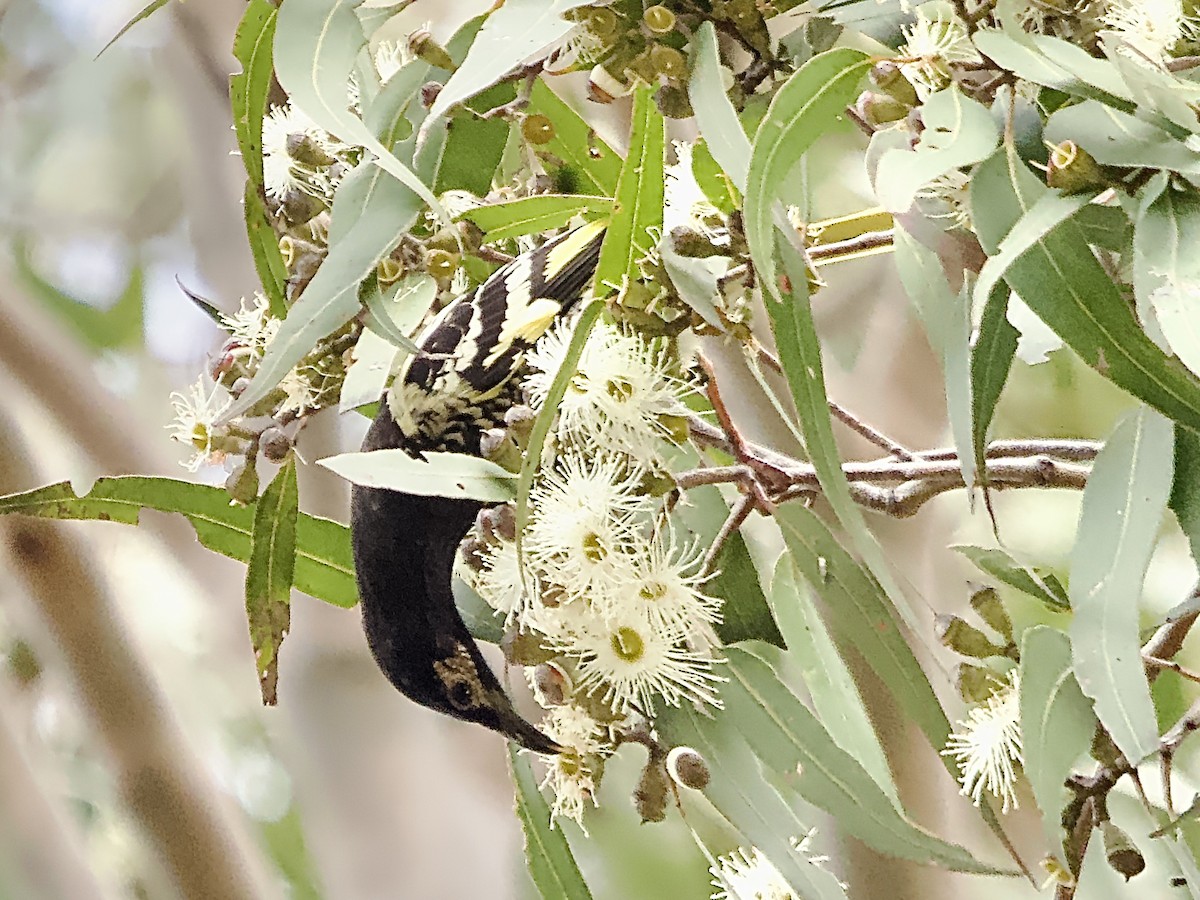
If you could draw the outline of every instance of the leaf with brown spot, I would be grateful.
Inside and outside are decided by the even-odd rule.
[[[294,457],[290,457],[256,503],[251,549],[246,578],[246,608],[251,642],[254,650],[264,705],[274,705],[277,701],[278,651],[290,625],[290,594],[295,563],[296,528],[298,516],[298,492]]]

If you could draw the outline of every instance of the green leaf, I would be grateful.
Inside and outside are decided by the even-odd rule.
[[[583,118],[547,86],[544,80],[538,79],[534,84],[527,113],[531,115],[543,115],[551,121],[553,128],[552,138],[537,150],[538,156],[551,172],[555,173],[559,191],[565,193],[581,193],[610,197],[615,194],[622,167],[622,158],[597,136]]]
[[[183,514],[192,525],[202,546],[245,563],[250,559],[255,512],[254,507],[230,505],[228,492],[221,488],[166,478],[132,476],[100,478],[86,495],[78,496],[67,481],[0,498],[0,514],[16,513],[54,519],[111,521],[136,526],[141,509]],[[302,513],[297,518],[294,587],[316,598],[348,609],[358,602],[348,529],[341,524]]]
[[[418,196],[446,222],[449,218],[433,193],[348,107],[347,84],[356,59],[368,43],[354,10],[363,0],[288,0],[279,11],[274,50],[276,76],[293,102],[306,112],[316,123],[345,142],[358,144],[374,154],[373,162]]]
[[[985,472],[986,454],[990,428],[999,399],[1009,375],[1018,344],[1019,334],[1007,318],[1008,290],[1006,285],[1000,285],[987,296],[971,351],[970,366],[970,382],[972,437],[977,468]]]
[[[518,552],[520,552],[529,514],[529,493],[540,465],[542,453],[558,410],[592,329],[605,307],[601,302],[590,302],[580,311],[570,342],[531,431],[516,490],[516,531]]]
[[[575,216],[585,213],[607,214],[612,210],[613,201],[607,197],[574,194],[570,195],[542,194],[489,205],[470,210],[460,217],[476,224],[483,231],[486,242],[493,242],[534,233],[542,233],[564,226]]]
[[[490,460],[463,454],[444,452],[426,452],[423,460],[415,459],[402,449],[384,449],[367,452],[344,453],[319,460],[319,464],[351,482],[365,487],[389,489],[409,494],[479,500],[489,502],[505,502],[513,499],[515,475]]]
[[[706,260],[681,256],[676,252],[668,239],[659,244],[659,253],[672,283],[681,300],[719,332],[724,332],[725,326],[713,299],[720,295],[719,276]]]
[[[723,81],[715,29],[711,22],[705,21],[697,31],[691,45],[691,70],[688,86],[689,99],[693,108],[698,128],[712,156],[739,191],[746,192],[751,146],[735,110],[726,93]]]
[[[1141,330],[1131,308],[1093,254],[1080,229],[1069,220],[1051,231],[1008,267],[1004,278],[1029,307],[1090,365],[1114,383],[1183,424],[1200,429],[1200,382],[1179,361],[1167,357]],[[1048,191],[1011,152],[997,154],[976,169],[971,190],[973,209],[986,209],[988,213],[975,224],[984,249],[994,256],[1003,237],[1038,200]]]
[[[1082,501],[1081,515],[1071,562],[1069,593],[1074,616],[1070,627],[1075,673],[1081,688],[1094,701],[1096,713],[1118,748],[1135,764],[1158,748],[1158,728],[1140,651],[1138,609],[1145,573],[1154,547],[1172,483],[1173,430],[1170,422],[1145,407],[1123,417],[1094,463]]]
[[[667,708],[657,718],[655,722],[671,746],[684,745],[697,749],[707,763],[711,778],[703,793],[722,816],[742,834],[746,843],[755,847],[769,859],[796,893],[805,900],[846,900],[846,894],[833,875],[793,849],[788,838],[804,836],[813,824],[800,819],[793,797],[786,797],[762,775],[757,759],[733,721],[722,713],[708,719],[689,704],[681,708]]]
[[[250,0],[234,37],[233,54],[242,66],[242,72],[230,76],[230,96],[234,127],[240,153],[253,191],[258,194],[263,184],[262,123],[273,73],[273,58],[272,47],[278,10],[267,0]]]
[[[653,90],[644,86],[635,90],[629,150],[619,177],[614,198],[613,214],[603,241],[593,281],[595,296],[602,297],[639,278],[638,262],[647,256],[656,243],[654,234],[661,231],[663,221],[665,122],[653,99]]]
[[[379,401],[382,396],[394,362],[400,351],[391,341],[368,328],[364,328],[353,349],[353,361],[347,371],[339,397],[339,412],[347,412],[369,403]]]
[[[789,554],[813,590],[822,600],[831,635],[844,657],[855,653],[871,668],[908,718],[922,730],[932,747],[941,750],[950,731],[950,725],[929,682],[892,614],[884,592],[879,585],[839,543],[823,522],[811,511],[798,504],[786,504],[777,508],[774,517],[783,534]]]
[[[530,878],[544,900],[590,900],[591,894],[579,870],[563,832],[551,827],[549,807],[539,790],[528,758],[510,744],[509,761],[516,795],[515,806],[525,837],[525,856]]]
[[[1051,36],[1026,34],[1016,31],[982,29],[975,32],[972,39],[978,50],[1003,68],[1029,81],[1079,97],[1091,98],[1118,109],[1132,111],[1134,107],[1127,86],[1111,63],[1091,56],[1084,48]]]
[[[329,254],[268,345],[252,382],[224,415],[226,420],[238,416],[267,395],[297,362],[310,352],[315,343],[349,321],[359,310],[359,283],[368,276],[415,222],[422,206],[414,193],[371,162],[360,163],[340,184],[333,203]],[[343,232],[335,236],[335,228]]]
[[[563,18],[564,13],[586,4],[592,0],[506,0],[505,4],[494,7],[462,63],[446,83],[430,110],[431,120],[444,115],[450,108],[489,87],[513,69],[514,65],[549,47],[562,38],[574,27],[572,22]]]
[[[859,83],[871,64],[871,59],[859,50],[839,48],[813,57],[791,76],[776,92],[755,135],[745,186],[745,231],[753,265],[759,281],[769,295],[779,299],[772,235],[776,199],[791,170],[814,142],[841,119],[846,106],[854,101]]]
[[[777,241],[792,292],[788,302],[766,302],[782,364],[799,416],[805,444],[825,497],[870,571],[915,634],[923,627],[911,609],[891,572],[874,535],[867,529],[859,509],[852,500],[832,429],[824,378],[820,344],[816,335],[807,288],[807,271],[800,253],[778,232]]]
[[[1114,109],[1093,100],[1057,110],[1047,121],[1045,135],[1047,141],[1058,144],[1070,138],[1102,164],[1121,167],[1146,167],[1170,170],[1193,176],[1200,175],[1200,158],[1192,148],[1162,129],[1131,114]]]
[[[152,0],[130,19],[126,23],[104,46],[96,55],[97,59],[118,40],[136,24],[146,19],[154,13],[168,4],[171,0]]]
[[[510,130],[510,123],[501,117],[485,118],[481,115],[491,109],[513,101],[516,97],[516,85],[505,82],[487,90],[467,103],[468,110],[450,116],[447,125],[447,135],[434,182],[434,189],[439,195],[448,190],[466,190],[477,196],[485,196],[492,188],[493,177],[501,160]]]
[[[1087,753],[1095,728],[1095,717],[1073,674],[1070,642],[1063,633],[1047,626],[1036,626],[1025,632],[1022,643],[1020,670],[1020,716],[1023,752],[1023,769],[1042,814],[1043,827],[1049,843],[1063,863],[1062,844],[1065,836],[1062,825],[1062,811],[1072,798],[1065,784],[1075,765]]]
[[[1167,187],[1150,202],[1142,204],[1134,233],[1134,288],[1140,308],[1152,307],[1165,340],[1177,357],[1194,373],[1200,373],[1200,305],[1196,301],[1196,290],[1200,285],[1200,255],[1195,252],[1200,243],[1200,197],[1195,190]]]
[[[998,127],[989,110],[981,104],[967,97],[957,87],[949,87],[930,96],[920,108],[925,126],[915,150],[892,150],[885,153],[880,160],[875,181],[879,201],[886,209],[902,213],[910,208],[918,191],[926,185],[947,173],[981,161],[992,153],[999,139]]]
[[[360,294],[360,299],[366,311],[366,323],[396,347],[404,351],[405,356],[419,350],[411,335],[431,308],[437,293],[437,281],[423,272],[404,276],[382,290],[374,277],[368,278]]]
[[[255,655],[263,703],[271,706],[277,703],[278,652],[290,626],[290,595],[295,570],[298,509],[298,492],[294,454],[290,456],[255,504],[250,557],[248,561],[245,584],[246,609],[251,642]]]
[[[925,863],[934,863],[959,871],[997,874],[996,868],[980,863],[964,848],[941,840],[906,819],[851,753],[838,746],[818,721],[785,682],[779,670],[786,669],[781,653],[767,646],[751,644],[727,648],[729,683],[722,688],[725,718],[747,738],[748,743],[767,768],[778,776],[785,776],[803,799],[834,816],[840,828],[884,854]]]
[[[1174,470],[1172,491],[1169,503],[1171,509],[1175,514],[1181,528],[1188,540],[1193,559],[1200,560],[1200,434],[1186,428],[1177,428],[1175,438]]]
[[[1060,225],[1076,215],[1089,204],[1095,193],[1088,193],[1064,195],[1050,189],[1038,199],[1028,211],[1024,213],[999,244],[998,251],[989,257],[981,269],[975,286],[974,297],[976,303],[983,303],[1002,280],[1009,267]]]
[[[981,570],[1001,582],[1039,599],[1053,609],[1063,611],[1070,609],[1066,591],[1055,576],[1020,564],[1003,550],[966,545],[955,545],[951,549],[957,550]]]
[[[896,227],[894,241],[895,261],[904,289],[913,303],[923,324],[931,345],[941,362],[951,430],[964,482],[969,492],[975,487],[978,456],[974,450],[973,399],[971,395],[970,362],[970,300],[965,279],[962,292],[957,294],[951,289],[940,259],[935,252],[911,236],[902,227]]]
[[[898,795],[885,755],[853,678],[818,612],[811,589],[803,580],[794,559],[786,554],[777,563],[769,594],[770,607],[787,645],[789,661],[796,667],[810,696],[815,713],[835,743],[859,762],[894,805],[898,805]]]
[[[286,297],[289,274],[279,246],[279,237],[270,222],[262,195],[248,179],[243,199],[243,211],[248,240],[259,279],[266,297],[271,315],[281,319],[286,317],[288,310]]]

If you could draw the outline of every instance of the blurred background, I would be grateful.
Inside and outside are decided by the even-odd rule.
[[[243,566],[200,548],[186,522],[143,512],[142,527],[1,519],[0,600],[0,899],[178,897],[181,866],[209,887],[193,896],[285,898],[530,897],[501,738],[433,714],[405,701],[378,675],[362,640],[357,614],[294,595],[291,632],[282,649],[278,708],[263,709],[243,612]],[[149,474],[188,478],[167,435],[171,393],[191,383],[221,339],[215,326],[186,299],[180,284],[230,312],[257,287],[239,209],[244,176],[230,127],[227,78],[237,67],[228,49],[244,4],[238,0],[172,3],[96,56],[142,1],[0,0],[0,495],[68,479],[81,493],[99,475]],[[939,370],[897,287],[887,257],[823,271],[832,286],[818,297],[833,396],[912,447],[946,443]],[[666,824],[641,826],[628,799],[645,751],[629,746],[611,763],[588,837],[564,825],[597,898],[707,897],[709,865],[676,815]],[[1128,400],[1062,353],[1040,367],[1019,366],[1002,407],[1000,436],[1103,436]],[[965,605],[967,571],[947,543],[985,540],[990,529],[956,494],[940,498],[912,521],[880,523],[888,553],[934,614]],[[972,881],[878,858],[855,843],[835,846],[833,863],[858,897],[929,897],[1030,895],[1028,884]],[[922,822],[957,840],[988,846],[930,750],[878,709],[906,799]],[[1000,497],[1002,513],[1029,525],[1009,535],[1010,547],[1062,566],[1071,545],[1078,498],[1066,492]],[[837,215],[865,205],[866,182],[831,153],[811,164],[819,215]],[[1150,575],[1148,603],[1163,610],[1182,599],[1195,574],[1180,535],[1171,534]],[[357,444],[366,422],[325,414],[307,428],[299,451],[308,461]],[[346,521],[348,493],[336,478],[310,465],[301,467],[301,505],[307,512]],[[431,18],[439,34],[491,2],[418,2],[407,13],[409,30]],[[725,852],[735,839],[698,805],[691,824]],[[1033,852],[1041,828],[1031,804],[1014,822],[1017,844]],[[756,436],[781,438],[766,418],[748,427]],[[934,682],[953,703],[947,660]],[[1114,876],[1097,896],[1125,896]],[[194,477],[220,484],[227,473],[214,468]],[[871,452],[848,441],[847,454]]]

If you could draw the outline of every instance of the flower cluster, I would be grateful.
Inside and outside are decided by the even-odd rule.
[[[700,703],[718,705],[714,625],[721,621],[720,602],[705,593],[702,552],[672,525],[652,487],[674,452],[686,395],[693,389],[669,343],[602,321],[589,336],[556,417],[553,463],[544,465],[529,494],[529,520],[518,548],[514,513],[507,506],[486,516],[468,555],[469,577],[476,590],[504,619],[512,635],[510,658],[526,665],[535,696],[549,711],[542,727],[568,752],[549,759],[546,782],[555,793],[554,814],[581,821],[586,800],[593,800],[604,758],[614,749],[620,733],[652,717],[660,704]],[[567,328],[549,331],[530,354],[530,370],[523,384],[533,408],[543,406],[570,341]]]

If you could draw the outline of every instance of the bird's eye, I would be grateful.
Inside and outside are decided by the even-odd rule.
[[[447,685],[447,699],[454,708],[461,711],[468,711],[478,706],[476,692],[473,685],[466,679],[453,681]]]

